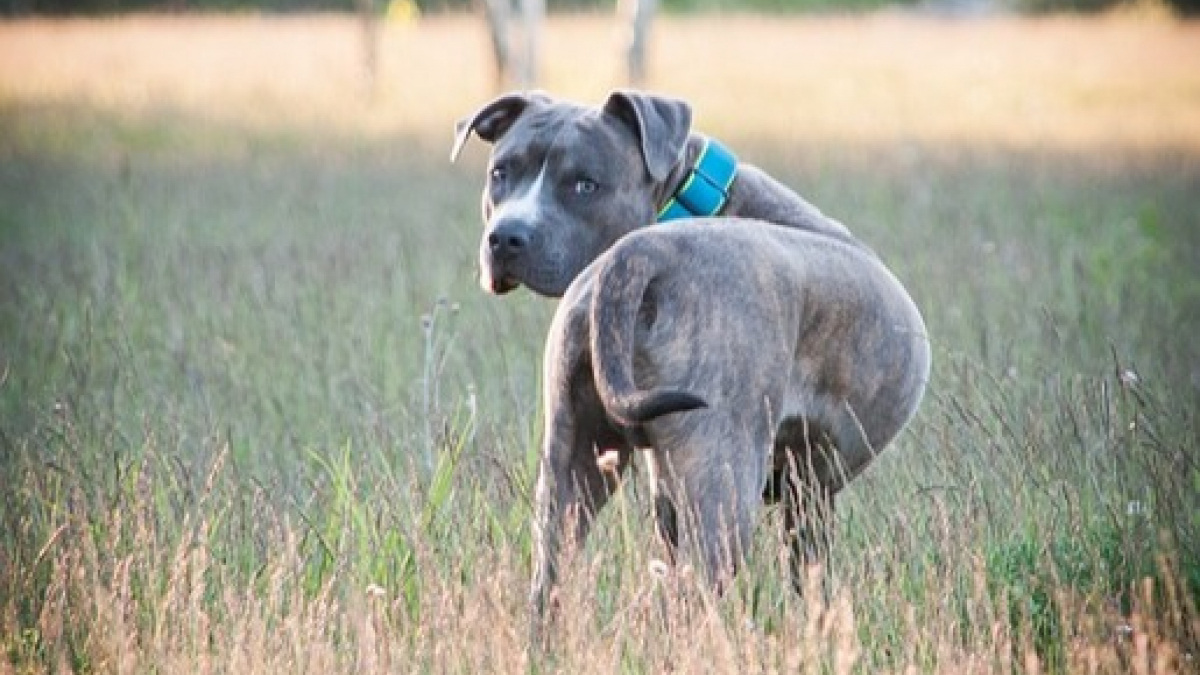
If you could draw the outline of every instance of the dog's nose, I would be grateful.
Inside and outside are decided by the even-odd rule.
[[[498,258],[507,258],[519,255],[527,248],[530,242],[529,228],[522,223],[511,221],[502,221],[488,234],[487,241],[491,253]]]

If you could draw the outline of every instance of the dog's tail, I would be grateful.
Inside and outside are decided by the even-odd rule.
[[[638,388],[633,372],[635,338],[639,316],[653,316],[652,298],[647,298],[647,291],[660,269],[655,250],[644,246],[615,248],[597,275],[590,308],[591,320],[590,350],[594,377],[601,401],[610,415],[624,424],[644,423],[664,415],[707,407],[707,403],[697,395],[682,390],[662,387],[645,390]]]

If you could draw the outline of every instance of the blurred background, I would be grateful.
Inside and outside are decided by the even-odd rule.
[[[690,13],[700,11],[751,11],[779,13],[864,11],[893,6],[939,7],[949,11],[967,9],[977,12],[1017,11],[1038,13],[1071,11],[1096,12],[1127,4],[1129,0],[903,0],[898,2],[885,0],[663,0],[662,8],[669,13]],[[192,11],[213,12],[246,11],[286,12],[307,11],[352,11],[358,5],[352,0],[6,0],[3,6],[9,15],[47,15],[104,14],[135,11]],[[468,11],[479,5],[479,0],[412,0],[411,5],[422,12]],[[609,8],[609,3],[593,0],[553,0],[547,3],[551,11],[585,11]],[[1165,5],[1182,12],[1195,12],[1200,6],[1195,0],[1162,0]]]

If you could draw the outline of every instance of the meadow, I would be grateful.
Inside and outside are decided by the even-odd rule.
[[[856,18],[669,17],[656,26],[648,86],[691,99],[699,126],[788,183],[871,245],[910,289],[929,325],[935,362],[926,400],[911,427],[839,498],[829,592],[791,593],[774,512],[768,512],[737,587],[713,598],[687,564],[664,570],[643,487],[631,476],[566,574],[554,647],[534,660],[525,651],[530,501],[540,434],[540,350],[554,302],[523,293],[489,298],[477,287],[478,193],[487,149],[474,143],[456,166],[447,162],[453,123],[497,92],[481,20],[452,15],[384,25],[374,85],[364,76],[359,24],[346,17],[170,17],[0,22],[0,673],[1083,673],[1188,674],[1200,665],[1200,25],[1156,16],[956,20],[888,13]],[[614,24],[586,15],[550,21],[543,86],[557,94],[596,102],[621,81]]]

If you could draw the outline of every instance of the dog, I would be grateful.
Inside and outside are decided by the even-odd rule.
[[[907,425],[923,397],[932,359],[923,318],[905,289],[874,253],[836,222],[760,170],[737,159],[715,140],[691,132],[689,106],[680,100],[619,90],[597,109],[558,101],[541,94],[513,94],[496,99],[458,125],[452,159],[472,132],[494,145],[483,195],[484,235],[480,250],[481,286],[490,293],[505,293],[523,285],[542,295],[562,297],[550,327],[544,356],[545,426],[534,513],[535,564],[530,598],[535,636],[541,632],[564,534],[582,541],[612,486],[597,462],[599,452],[616,451],[618,474],[640,450],[648,467],[658,530],[671,549],[694,550],[708,579],[719,589],[733,576],[748,544],[757,510],[762,501],[782,501],[794,572],[817,559],[826,542],[819,511]]]

